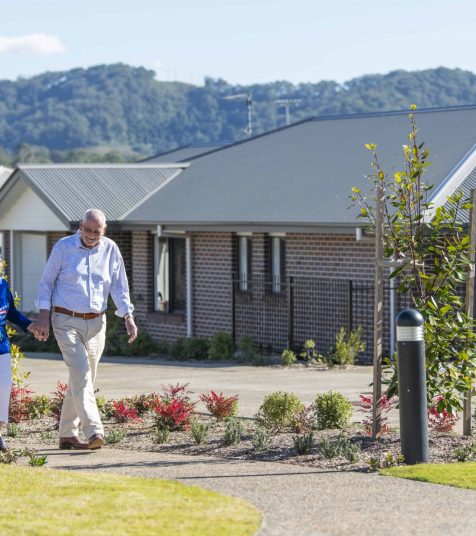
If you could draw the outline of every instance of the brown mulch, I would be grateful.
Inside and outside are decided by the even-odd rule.
[[[400,454],[400,440],[398,431],[390,431],[374,442],[358,425],[344,430],[313,431],[315,446],[308,455],[298,455],[295,450],[293,440],[294,433],[287,432],[273,435],[267,448],[261,452],[255,452],[251,440],[256,424],[252,419],[243,419],[245,433],[240,444],[225,446],[223,440],[225,426],[209,416],[199,415],[200,420],[209,424],[209,431],[205,442],[200,445],[196,444],[190,431],[179,431],[171,432],[165,445],[154,443],[155,428],[152,416],[146,414],[139,423],[120,423],[104,420],[106,439],[111,438],[114,433],[122,432],[126,435],[117,443],[108,442],[113,448],[192,455],[209,455],[229,459],[270,461],[301,465],[315,468],[348,471],[370,471],[370,461],[373,457],[379,466],[392,465],[398,462]],[[57,445],[58,438],[55,419],[48,417],[19,423],[20,435],[14,440],[29,448],[39,444],[46,445]],[[474,438],[463,437],[453,433],[444,433],[430,432],[430,443],[429,454],[431,463],[457,462],[456,451],[475,442]],[[320,453],[317,444],[324,438],[333,441],[342,435],[347,436],[352,444],[356,444],[360,447],[361,453],[357,462],[351,463],[344,457],[328,459]]]

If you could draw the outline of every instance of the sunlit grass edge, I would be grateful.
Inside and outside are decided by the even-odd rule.
[[[424,482],[447,485],[463,488],[472,489],[476,489],[476,463],[468,462],[463,463],[431,464],[420,464],[409,466],[401,466],[383,469],[379,473],[385,476],[390,476],[415,480]]]
[[[30,534],[35,536],[72,534],[97,536],[115,534],[140,536],[153,535],[230,535],[245,536],[254,534],[260,526],[260,513],[250,504],[238,498],[226,496],[194,486],[189,486],[173,481],[114,475],[103,473],[84,473],[15,466],[0,465],[1,536]]]

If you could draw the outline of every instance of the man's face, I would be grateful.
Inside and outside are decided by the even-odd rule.
[[[86,247],[91,248],[96,247],[99,243],[101,238],[105,232],[106,226],[102,224],[96,220],[91,220],[89,219],[85,221],[81,220],[80,223],[80,237],[82,242]]]

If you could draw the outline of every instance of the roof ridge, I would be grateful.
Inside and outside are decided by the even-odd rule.
[[[431,107],[423,108],[394,110],[373,112],[363,112],[344,114],[316,116],[311,116],[287,125],[282,126],[272,130],[261,133],[255,136],[222,146],[208,152],[186,159],[190,161],[201,158],[205,158],[210,155],[223,150],[232,148],[239,145],[288,129],[310,122],[333,120],[354,119],[372,117],[382,117],[396,115],[405,115],[410,113],[419,114],[424,113],[457,111],[467,109],[476,109],[476,104],[458,105],[442,107]]]
[[[132,168],[142,169],[147,168],[164,169],[181,167],[179,168],[185,168],[189,166],[186,162],[168,163],[158,163],[144,164],[137,162],[133,163],[116,163],[112,164],[106,163],[59,163],[37,164],[18,164],[16,169],[49,169],[72,168],[101,169]]]

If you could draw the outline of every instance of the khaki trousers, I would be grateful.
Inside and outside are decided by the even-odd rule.
[[[79,318],[53,312],[52,317],[52,324],[54,333],[69,372],[68,386],[62,408],[59,426],[59,437],[66,437],[78,436],[80,425],[87,439],[96,434],[104,434],[103,428],[94,393],[94,382],[96,378],[98,364],[105,346],[106,319],[105,315],[89,320]]]

